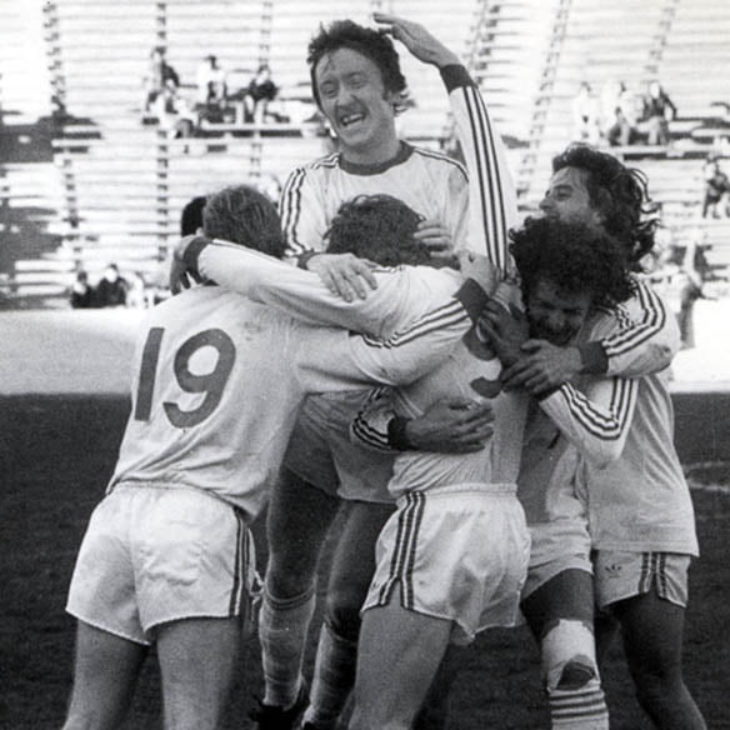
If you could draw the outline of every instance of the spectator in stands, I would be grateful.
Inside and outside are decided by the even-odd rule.
[[[261,123],[265,121],[267,116],[269,103],[275,99],[279,90],[275,83],[272,81],[270,67],[266,64],[261,64],[258,69],[256,74],[249,84],[244,97],[245,115],[245,121],[250,122]]]
[[[180,85],[180,80],[178,75],[174,68],[167,63],[165,57],[165,48],[157,46],[151,50],[149,63],[147,73],[144,79],[145,96],[144,109],[144,113],[149,113],[153,104],[163,91],[171,89],[177,90]]]
[[[591,86],[586,82],[582,82],[578,93],[573,102],[572,108],[573,116],[574,130],[572,139],[575,141],[585,142],[595,145],[599,139],[599,131],[598,108],[597,102],[592,92]]]
[[[95,306],[101,308],[119,306],[125,306],[127,299],[127,281],[119,274],[119,270],[116,264],[112,263],[107,266],[101,279],[94,290],[94,302]]]
[[[197,103],[207,107],[210,106],[221,108],[225,105],[227,97],[227,80],[225,71],[220,67],[216,56],[211,54],[205,57],[198,67],[196,72],[197,94]]]
[[[627,146],[635,142],[637,117],[634,99],[623,81],[609,81],[604,86],[601,96],[601,131],[610,146]]]
[[[727,200],[727,196],[730,191],[730,180],[725,172],[721,169],[717,153],[709,153],[703,165],[704,197],[702,213],[702,217],[707,218],[709,213],[713,218],[718,218],[723,214],[727,215],[727,205],[724,209],[720,204],[724,199]]]
[[[91,308],[93,305],[93,291],[88,282],[88,275],[86,271],[81,270],[76,273],[76,279],[71,289],[70,300],[71,307],[75,309],[80,308]]]
[[[646,124],[649,145],[667,145],[669,141],[669,122],[675,119],[677,112],[676,107],[658,81],[652,81],[649,86],[648,94],[644,98],[643,120]]]

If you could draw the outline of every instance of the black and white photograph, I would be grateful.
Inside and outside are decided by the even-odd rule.
[[[0,730],[730,730],[730,74],[730,4],[723,0],[174,0],[0,0],[0,470]]]

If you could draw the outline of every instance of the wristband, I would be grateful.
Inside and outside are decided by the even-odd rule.
[[[411,419],[395,415],[389,422],[387,427],[388,443],[394,449],[401,451],[413,450],[413,446],[408,441],[406,433],[406,428]]]
[[[306,270],[308,269],[307,265],[310,260],[314,257],[320,254],[321,252],[311,250],[303,253],[297,256],[297,267]]]

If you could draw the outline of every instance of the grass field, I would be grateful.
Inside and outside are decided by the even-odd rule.
[[[74,623],[64,612],[65,595],[74,560],[90,512],[101,497],[114,462],[127,411],[126,399],[116,397],[20,396],[1,399],[0,462],[6,480],[0,492],[0,550],[2,613],[0,628],[0,727],[15,730],[41,730],[60,727],[71,683]],[[691,572],[691,595],[685,646],[685,677],[712,730],[730,729],[730,567],[727,557],[730,540],[730,464],[690,470],[702,555]],[[548,727],[539,681],[537,653],[525,630],[484,633],[473,646],[455,651],[450,660],[456,676],[450,699],[448,730],[527,730]],[[618,646],[603,671],[615,730],[638,730],[651,727],[640,715]],[[246,716],[253,694],[261,690],[255,637],[250,637],[225,728],[250,728]],[[154,658],[149,657],[126,728],[134,730],[161,728],[158,678]],[[266,558],[259,538],[261,560]]]

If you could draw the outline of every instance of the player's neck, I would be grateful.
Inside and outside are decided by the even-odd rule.
[[[391,162],[398,156],[401,151],[401,142],[395,134],[387,136],[384,140],[379,140],[377,144],[372,144],[360,146],[343,146],[341,153],[342,157],[347,163],[358,166],[379,166]]]
[[[365,175],[378,174],[408,159],[413,150],[412,146],[402,141],[398,141],[398,145],[394,153],[383,156],[378,156],[377,160],[369,156],[362,157],[356,156],[354,160],[343,151],[340,156],[340,167],[344,170],[353,174]]]

